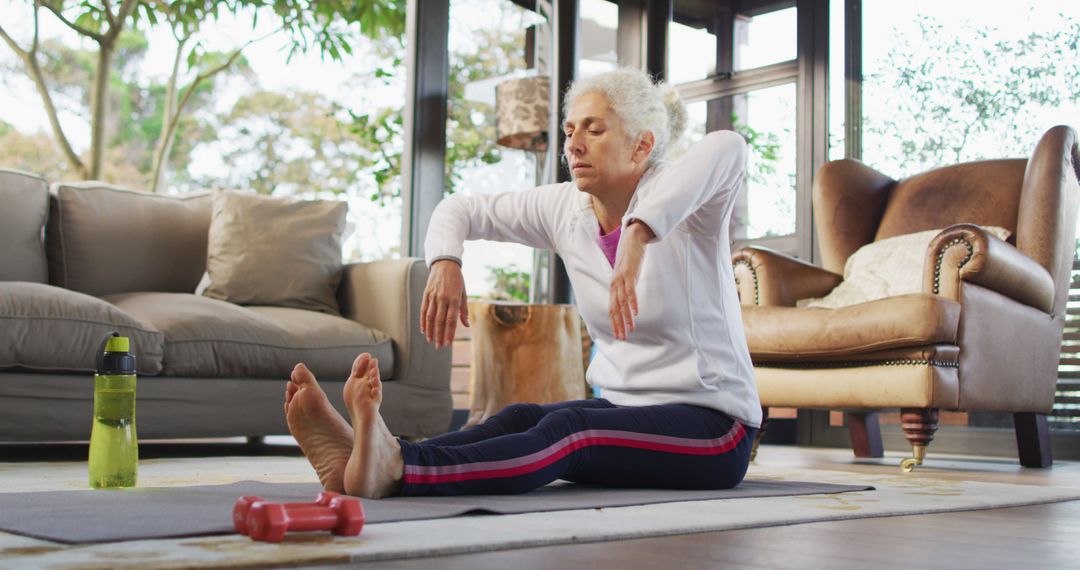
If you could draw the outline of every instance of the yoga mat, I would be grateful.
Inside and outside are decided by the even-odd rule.
[[[319,484],[241,481],[225,485],[104,490],[33,492],[0,494],[0,529],[7,532],[69,544],[229,534],[234,532],[231,512],[236,499],[246,495],[255,495],[274,502],[311,502],[321,490]],[[560,481],[523,495],[486,495],[447,497],[402,497],[363,501],[367,524],[442,518],[474,514],[510,514],[579,509],[593,509],[672,502],[820,494],[872,490],[871,486],[830,484],[794,481],[746,480],[735,489],[715,491],[698,491],[602,488]]]

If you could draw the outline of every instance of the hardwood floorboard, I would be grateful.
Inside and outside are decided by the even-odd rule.
[[[378,563],[379,567],[399,570],[444,569],[490,569],[537,570],[555,568],[571,570],[594,570],[598,568],[710,568],[729,567],[752,568],[924,568],[974,569],[995,568],[1064,568],[1080,566],[1080,543],[1075,539],[1080,521],[1080,500],[1071,502],[983,511],[839,521],[577,545],[568,545]],[[319,568],[344,568],[340,565]]]
[[[374,566],[402,570],[440,569],[595,570],[602,568],[774,568],[887,569],[934,568],[963,569],[1010,568],[1080,568],[1080,500],[1014,508],[824,522],[610,542],[544,547],[419,559],[382,562]],[[1010,459],[934,456],[919,471],[940,479],[1080,487],[1080,463],[1061,462],[1049,469],[1025,469]],[[764,447],[757,460],[766,464],[857,473],[878,474],[896,469],[901,455],[889,454],[883,459],[855,460],[848,451],[786,447]],[[340,569],[350,565],[310,567]]]

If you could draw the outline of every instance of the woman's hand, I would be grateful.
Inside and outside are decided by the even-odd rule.
[[[451,345],[455,336],[456,324],[459,319],[463,326],[469,327],[467,299],[464,282],[460,265],[452,260],[438,260],[431,266],[428,280],[423,296],[420,319],[420,328],[429,343],[433,343],[437,349]]]
[[[629,333],[635,330],[634,318],[638,313],[638,304],[636,294],[636,284],[639,277],[647,243],[655,237],[654,231],[642,222],[635,220],[622,232],[614,266],[610,292],[609,315],[611,319],[614,338],[625,341]]]

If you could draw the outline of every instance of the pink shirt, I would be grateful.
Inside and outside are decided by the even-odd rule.
[[[613,268],[615,262],[618,245],[621,233],[621,224],[615,230],[604,236],[602,228],[600,231],[600,246]]]

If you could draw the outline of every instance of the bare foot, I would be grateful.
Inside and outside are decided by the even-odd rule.
[[[382,398],[382,389],[377,360],[366,353],[360,355],[354,362],[351,376],[344,387],[343,395],[351,416],[354,433],[354,443],[345,471],[344,486],[349,495],[371,498],[381,498],[395,493],[400,487],[404,466],[400,445],[386,426],[378,411]]]
[[[290,377],[285,396],[285,410],[287,422],[291,433],[316,471],[325,490],[338,493],[345,493],[344,476],[352,447],[353,430],[341,415],[332,405],[309,369],[303,364],[297,364]]]

